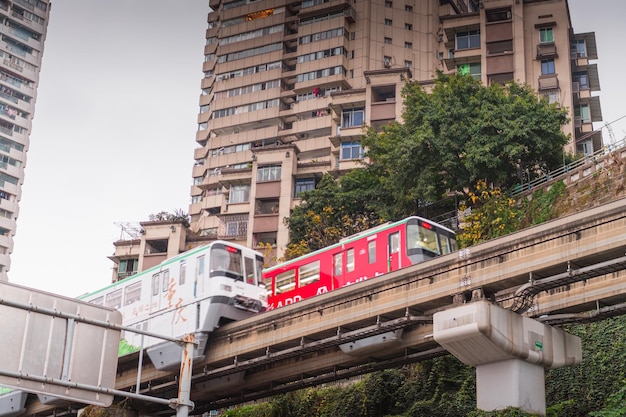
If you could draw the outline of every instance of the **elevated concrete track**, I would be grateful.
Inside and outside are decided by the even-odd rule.
[[[194,414],[301,388],[446,354],[432,339],[432,313],[476,299],[488,299],[503,306],[553,324],[587,321],[621,313],[626,310],[626,199],[617,201],[537,226],[418,265],[395,272],[222,327],[210,336],[205,360],[195,364],[191,396],[196,405]],[[143,363],[139,393],[166,398],[176,398],[177,373],[158,371],[149,363]],[[124,357],[119,362],[116,389],[136,391],[137,381],[137,354]],[[68,405],[52,406],[29,399],[27,415],[48,415],[68,410]],[[153,404],[144,404],[149,414],[174,412]],[[365,343],[363,349],[346,350],[364,339],[377,343]]]

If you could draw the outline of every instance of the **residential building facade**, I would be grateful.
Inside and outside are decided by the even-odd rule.
[[[401,91],[407,79],[430,85],[437,71],[467,73],[487,84],[514,80],[532,85],[540,95],[569,109],[572,122],[562,129],[573,138],[566,151],[589,153],[603,146],[600,133],[593,133],[593,123],[602,120],[599,98],[590,93],[599,90],[597,66],[589,61],[597,58],[594,33],[574,34],[569,16],[568,2],[560,0],[244,0],[211,0],[206,42],[197,137],[190,210],[192,230],[205,237],[234,240],[257,248],[269,243],[278,249],[278,257],[288,242],[288,231],[282,221],[299,202],[299,193],[313,189],[323,173],[330,172],[338,176],[358,166],[364,156],[360,140],[364,126],[376,127],[401,118]]]
[[[184,237],[175,239],[180,247],[191,247],[217,238],[237,241],[280,258],[290,236],[282,221],[299,202],[299,193],[312,189],[325,172],[338,176],[358,166],[363,158],[361,135],[365,126],[377,128],[402,116],[401,90],[408,79],[430,86],[436,71],[467,73],[487,84],[514,80],[529,84],[546,99],[569,110],[571,122],[562,129],[572,138],[565,151],[587,155],[602,148],[602,135],[592,127],[603,118],[597,93],[600,89],[597,66],[592,61],[598,59],[594,33],[574,34],[566,0],[311,0],[307,1],[251,0],[226,1],[210,0],[213,11],[209,14],[202,89],[190,208],[191,226]]]
[[[51,4],[49,0],[0,0],[0,18],[3,22],[0,26],[0,280],[8,280],[7,273],[10,268],[10,255],[13,250],[13,238],[15,234],[24,177],[24,170],[34,112],[39,75]]]

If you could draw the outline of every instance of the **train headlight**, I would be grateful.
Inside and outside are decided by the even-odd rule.
[[[220,284],[220,290],[230,292],[232,292],[232,286],[225,284]]]

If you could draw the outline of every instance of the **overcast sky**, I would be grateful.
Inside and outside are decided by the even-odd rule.
[[[115,252],[112,243],[120,237],[120,229],[114,223],[146,221],[149,215],[161,211],[188,210],[200,90],[208,0],[54,0],[46,42],[20,212],[9,280],[19,284],[68,296],[75,296],[110,284],[112,263],[107,257]],[[610,122],[625,115],[623,71],[625,62],[623,42],[626,37],[626,26],[622,20],[626,7],[624,0],[570,0],[571,15],[575,32],[596,31],[602,108],[605,121]],[[626,137],[625,119],[612,127],[617,138]]]

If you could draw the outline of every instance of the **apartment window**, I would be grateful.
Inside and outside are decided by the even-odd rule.
[[[306,44],[320,41],[331,38],[348,35],[346,34],[349,33],[342,28],[332,29],[327,31],[321,32],[316,33],[300,37],[299,40],[299,44]]]
[[[250,193],[250,185],[232,185],[230,189],[229,198],[229,204],[238,203],[243,203],[249,201]]]
[[[137,273],[138,267],[138,259],[124,259],[120,261],[118,267],[118,278],[123,278]]]
[[[409,5],[405,5],[405,11],[408,12],[413,12],[413,6]]]
[[[333,67],[315,71],[299,74],[297,75],[296,80],[298,82],[303,82],[316,79],[335,75],[339,75],[343,73],[345,76],[345,69],[341,66]]]
[[[413,43],[411,42],[405,42],[404,45],[405,48],[408,49],[412,49],[413,47]]]
[[[281,166],[266,166],[262,167],[259,167],[257,171],[257,182],[274,181],[280,180],[281,174]]]
[[[308,191],[315,189],[315,179],[313,178],[298,178],[295,180],[294,191],[294,197],[298,197],[300,193]]]
[[[245,236],[247,233],[247,221],[230,221],[226,223],[226,236],[228,237]]]
[[[392,58],[389,56],[384,56],[384,66],[386,67],[390,67],[392,62]]]
[[[553,43],[554,41],[553,33],[553,29],[554,28],[551,27],[547,28],[543,28],[539,29],[539,38],[540,38],[539,42],[542,43]]]
[[[406,68],[410,68],[408,69],[412,68],[412,61],[405,60],[404,63],[404,67]]]
[[[392,26],[393,23],[391,19],[385,19],[384,22],[385,25],[388,26]]]
[[[555,73],[555,66],[553,58],[548,60],[542,60],[541,63],[541,71],[542,75],[556,74]]]
[[[490,23],[493,22],[512,20],[512,14],[510,8],[503,8],[501,9],[492,9],[485,12],[486,21]]]
[[[583,90],[585,89],[589,89],[588,77],[588,73],[574,73],[572,77],[572,80],[579,83],[579,89]]]
[[[360,141],[353,141],[349,142],[343,142],[341,145],[341,159],[346,160],[361,159],[363,153]]]
[[[471,75],[473,78],[481,80],[481,64],[479,63],[470,63],[468,64],[462,64],[458,66],[457,67],[457,72],[462,75]]]
[[[488,84],[490,84],[494,83],[503,85],[509,82],[513,81],[513,72],[507,72],[509,73],[505,73],[493,74],[488,76]]]
[[[413,29],[413,25],[409,23],[405,23],[405,26],[404,26],[406,30],[411,30]]]
[[[393,5],[392,1],[387,1],[389,0],[385,1],[385,7],[388,8],[392,8],[393,6]]]
[[[387,44],[392,44],[392,38],[386,37],[384,39],[384,43]]]
[[[480,48],[480,30],[471,30],[473,31],[456,32],[456,49],[458,50],[476,48]]]
[[[580,58],[587,57],[585,41],[581,39],[582,40],[573,40],[571,44],[571,49],[576,58],[577,57]]]
[[[585,104],[584,105],[580,105],[575,107],[574,112],[575,117],[581,119],[583,123],[591,123],[591,121],[590,110],[589,105]]]
[[[260,199],[256,201],[255,210],[255,215],[262,215],[277,214],[279,210],[279,199],[262,200]]]
[[[548,90],[544,92],[543,91],[543,96],[547,99],[549,104],[555,104],[553,103],[559,104],[559,90]]]
[[[361,126],[364,124],[364,120],[365,116],[364,108],[357,108],[353,109],[347,109],[342,111],[342,128],[345,128]]]

